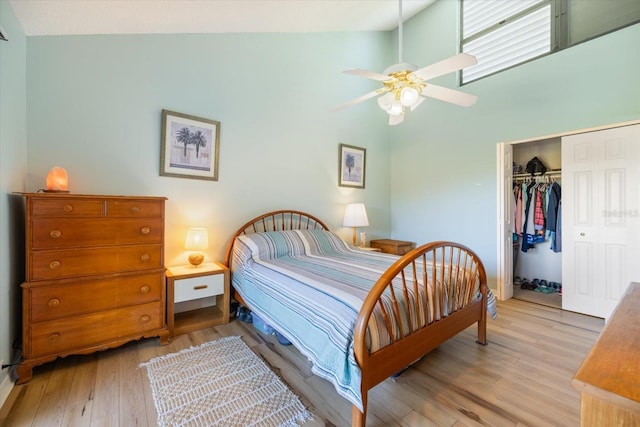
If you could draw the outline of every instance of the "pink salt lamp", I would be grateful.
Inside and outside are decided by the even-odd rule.
[[[51,169],[48,174],[46,180],[46,192],[68,192],[68,176],[66,171],[64,168],[55,166]]]

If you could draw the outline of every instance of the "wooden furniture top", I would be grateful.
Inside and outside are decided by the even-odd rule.
[[[635,283],[630,284],[611,317],[575,375],[572,384],[578,391],[588,393],[598,398],[634,411],[640,411],[640,283]]]
[[[79,194],[67,192],[23,192],[21,193],[15,193],[25,196],[33,197],[36,196],[40,197],[57,198],[66,198],[70,197],[77,198],[89,198],[93,199],[97,198],[112,199],[148,199],[153,200],[162,199],[167,200],[167,197],[161,196],[135,196],[113,195],[97,195]]]
[[[375,239],[370,241],[370,243],[377,242],[375,243],[390,245],[396,246],[405,245],[413,245],[414,243],[415,242],[406,241],[391,239]]]
[[[216,262],[212,262],[208,263],[204,263],[196,267],[189,265],[183,265],[168,267],[166,273],[167,277],[195,277],[212,274],[224,274],[227,267],[220,263]]]

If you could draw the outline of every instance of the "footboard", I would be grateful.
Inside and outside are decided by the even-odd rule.
[[[378,280],[365,300],[356,322],[354,337],[355,358],[362,371],[361,389],[364,413],[353,407],[353,425],[364,425],[367,406],[367,391],[390,376],[404,368],[456,334],[478,322],[478,343],[486,344],[486,316],[487,286],[484,266],[476,254],[468,248],[457,243],[440,241],[423,245],[406,254],[390,267]],[[377,337],[386,342],[381,348],[370,351],[373,333],[368,326],[373,315],[383,327],[378,327],[375,332]]]

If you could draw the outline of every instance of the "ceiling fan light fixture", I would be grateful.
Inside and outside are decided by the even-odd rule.
[[[404,121],[404,113],[400,113],[402,114],[394,115],[389,115],[389,120],[388,122],[390,126],[398,125]]]
[[[391,115],[395,116],[403,114],[404,110],[404,108],[400,102],[401,101],[395,100],[394,101],[390,109],[388,110],[387,111],[389,115]]]
[[[445,87],[426,83],[429,80],[477,64],[477,59],[472,55],[465,53],[458,54],[425,67],[419,68],[414,64],[403,62],[402,57],[403,23],[402,0],[398,0],[398,63],[390,66],[381,73],[356,68],[343,71],[344,73],[377,81],[382,84],[380,88],[354,99],[335,108],[331,111],[337,111],[377,96],[378,106],[389,114],[389,125],[396,125],[403,122],[405,113],[415,109],[428,97],[465,107],[472,105],[476,102],[477,96],[469,94]]]
[[[400,94],[400,102],[403,106],[407,107],[411,107],[418,101],[419,97],[419,91],[412,87],[408,86],[401,89]]]
[[[395,95],[391,92],[389,92],[379,97],[378,98],[378,104],[383,110],[388,112],[392,107],[393,103],[395,100]]]

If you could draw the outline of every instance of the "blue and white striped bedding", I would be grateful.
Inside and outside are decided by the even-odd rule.
[[[325,230],[288,230],[283,231],[256,233],[238,236],[234,244],[232,266],[232,284],[246,302],[259,316],[293,343],[312,363],[312,372],[332,382],[339,393],[362,410],[360,390],[360,371],[355,361],[353,349],[353,333],[356,319],[363,301],[373,285],[389,266],[397,260],[397,256],[358,250],[352,248],[335,234]],[[377,341],[375,334],[371,334],[369,345],[377,348],[385,343]],[[489,312],[493,316],[495,312],[495,298],[490,298],[494,302]]]

